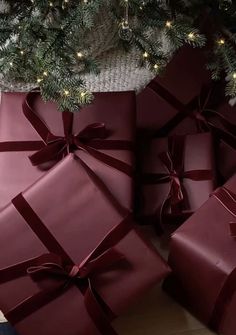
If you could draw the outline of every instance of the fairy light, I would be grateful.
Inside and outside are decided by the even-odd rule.
[[[85,97],[86,93],[85,92],[81,92],[80,94],[81,98]]]
[[[37,78],[37,83],[43,82],[41,81],[44,79],[40,78]]]
[[[167,28],[171,28],[172,26],[172,22],[170,21],[166,21],[166,24],[165,24]]]
[[[144,58],[148,58],[148,53],[146,52],[144,52],[143,55]]]
[[[13,63],[11,62],[9,63],[12,68],[13,64]]]
[[[43,74],[45,76],[49,75],[48,74],[47,71],[44,71]]]
[[[64,95],[67,96],[71,93],[67,90],[64,90]]]
[[[78,58],[82,58],[83,57],[83,53],[81,52],[77,52],[77,56]]]
[[[49,6],[52,7],[53,7],[53,3],[51,2],[49,2]]]
[[[222,39],[220,39],[216,42],[220,45],[224,45],[225,44],[225,40],[221,38]]]
[[[195,38],[195,34],[191,32],[191,33],[188,34],[188,38],[191,40],[194,40]]]
[[[236,72],[234,72],[232,76],[234,80],[235,79],[236,81]]]
[[[24,53],[23,49],[22,51],[21,49],[20,54],[23,55]]]
[[[158,69],[159,68],[158,64],[155,64],[154,67],[154,69]]]

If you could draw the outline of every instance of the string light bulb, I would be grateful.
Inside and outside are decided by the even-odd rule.
[[[44,71],[43,74],[45,76],[49,75],[48,74],[47,71]]]
[[[68,90],[64,90],[64,94],[65,96],[69,96],[70,92]]]
[[[83,56],[82,52],[77,52],[77,56],[78,58],[82,58]]]
[[[194,40],[195,38],[195,34],[191,32],[191,33],[188,34],[188,38],[191,40]]]
[[[154,69],[158,69],[159,68],[158,64],[155,64],[154,67]]]
[[[220,45],[224,45],[225,44],[225,40],[222,38],[220,39],[219,39],[217,43]]]
[[[80,95],[82,98],[85,97],[86,93],[85,92],[81,92]]]
[[[22,51],[21,49],[20,54],[23,55],[24,53],[23,49]]]
[[[172,22],[170,21],[166,21],[166,24],[165,24],[167,28],[171,28],[172,26]]]
[[[37,83],[39,83],[44,79],[41,78],[37,78]]]
[[[13,63],[11,62],[9,63],[12,68],[13,64]]]
[[[144,58],[148,58],[148,53],[146,52],[144,52],[143,55]]]
[[[51,2],[49,2],[49,6],[52,7],[53,7],[53,3]]]
[[[234,80],[235,79],[236,81],[236,72],[234,72],[232,76]]]

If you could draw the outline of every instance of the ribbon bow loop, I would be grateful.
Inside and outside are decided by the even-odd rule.
[[[79,149],[86,150],[89,146],[89,142],[96,139],[103,139],[107,137],[108,133],[104,123],[94,123],[87,126],[83,129],[75,136],[72,132],[72,128],[69,122],[64,122],[64,136],[58,136],[53,134],[49,131],[47,136],[45,145],[42,149],[30,156],[30,159],[33,165],[37,166],[50,161],[59,160],[71,152]],[[67,118],[70,117],[66,112]]]
[[[87,258],[79,265],[74,264],[72,265],[66,264],[66,262],[59,256],[51,253],[43,255],[37,259],[36,264],[27,268],[27,273],[35,282],[39,281],[48,277],[57,278],[62,278],[66,280],[65,284],[74,280],[88,279],[94,273],[98,273],[117,262],[124,259],[124,256],[119,252],[113,248],[111,248],[94,258],[92,254]]]
[[[84,128],[79,134],[79,138],[82,140],[87,141],[93,139],[104,139],[108,136],[108,132],[104,123],[93,123]]]
[[[174,161],[169,151],[167,152],[163,152],[159,154],[159,158],[167,171],[167,176],[170,180],[170,189],[169,196],[170,202],[172,206],[181,203],[184,199],[183,191],[182,190],[181,177],[180,173],[177,172],[177,168],[176,170],[175,167]]]

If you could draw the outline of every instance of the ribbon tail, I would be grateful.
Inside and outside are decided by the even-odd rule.
[[[92,147],[85,145],[78,144],[78,148],[79,147],[92,156],[102,162],[109,166],[110,166],[118,170],[131,177],[133,176],[133,169],[131,166],[124,162],[111,156],[106,154],[102,152],[92,148]]]
[[[63,157],[64,152],[66,147],[66,144],[61,141],[56,141],[58,142],[51,143],[48,145],[44,147],[39,151],[30,156],[29,158],[33,166],[37,166],[50,161],[58,160]]]
[[[18,263],[14,265],[0,270],[0,284],[13,280],[19,278],[17,277],[27,276],[27,269],[30,267],[35,266],[38,262],[42,262],[45,258],[46,260],[49,254],[45,254],[38,257],[32,258],[28,260]]]
[[[104,335],[118,335],[117,333],[112,327],[108,318],[100,305],[96,296],[98,294],[93,291],[92,286],[90,280],[89,281],[89,286],[85,293],[84,298],[85,308],[86,306],[87,311],[100,333]]]

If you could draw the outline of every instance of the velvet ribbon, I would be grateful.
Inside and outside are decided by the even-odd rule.
[[[209,324],[212,329],[217,330],[219,329],[220,324],[232,297],[236,289],[236,267],[227,277],[221,288],[216,301],[211,317]],[[236,238],[236,194],[229,190],[223,187],[216,190],[213,195],[226,210],[228,212],[232,215],[235,220],[234,222],[229,222],[229,229],[232,237]]]
[[[197,181],[208,180],[213,179],[212,171],[208,170],[195,170],[185,171],[184,166],[185,140],[186,136],[174,136],[168,138],[168,151],[161,152],[161,153],[157,155],[166,171],[167,172],[161,173],[148,173],[143,175],[143,180],[144,184],[154,184],[169,183],[170,187],[166,197],[161,205],[160,216],[160,222],[164,221],[163,220],[163,216],[168,213],[169,207],[171,210],[171,214],[178,215],[183,215],[183,209],[187,207],[188,203],[188,198],[184,188],[183,181],[185,178]]]
[[[68,112],[66,111],[62,113],[62,117],[64,129],[64,136],[58,136],[53,134],[32,108],[32,104],[36,96],[36,92],[33,91],[28,93],[23,103],[23,113],[29,122],[41,138],[43,141],[32,141],[4,142],[0,143],[0,152],[7,151],[38,151],[29,157],[33,165],[38,165],[55,160],[59,160],[67,154],[76,150],[82,150],[106,164],[130,176],[133,174],[132,167],[124,162],[104,153],[98,150],[132,150],[132,143],[127,140],[115,140],[107,139],[109,134],[104,123],[94,123],[89,125],[77,134],[73,134],[72,130],[73,126],[73,113]]]
[[[22,194],[20,194],[12,200],[12,203],[28,225],[48,250],[49,252],[34,258],[18,263],[6,268],[0,269],[0,283],[4,283],[8,281],[16,279],[23,276],[29,276],[40,285],[41,281],[44,281],[44,287],[33,295],[28,297],[9,310],[5,315],[9,322],[14,325],[44,306],[60,296],[66,293],[73,285],[77,287],[83,295],[84,299],[84,304],[93,322],[101,334],[108,335],[118,335],[110,325],[110,321],[114,316],[114,314],[98,294],[93,286],[92,276],[104,271],[109,271],[109,267],[120,262],[126,261],[124,256],[115,249],[116,244],[120,242],[133,228],[130,215],[128,214],[125,219],[109,231],[99,244],[95,248],[79,265],[75,264],[71,258],[33,210]],[[45,288],[45,279],[56,279],[48,288]]]
[[[221,102],[221,95],[217,87],[213,88],[205,87],[202,88],[199,96],[195,97],[186,105],[181,102],[166,89],[157,82],[152,80],[148,86],[149,88],[165,100],[179,112],[159,130],[154,134],[158,137],[162,137],[166,136],[181,122],[187,117],[191,117],[195,120],[197,128],[199,132],[211,131],[220,139],[221,139],[232,147],[236,149],[236,125],[231,123],[227,118],[215,110]]]

